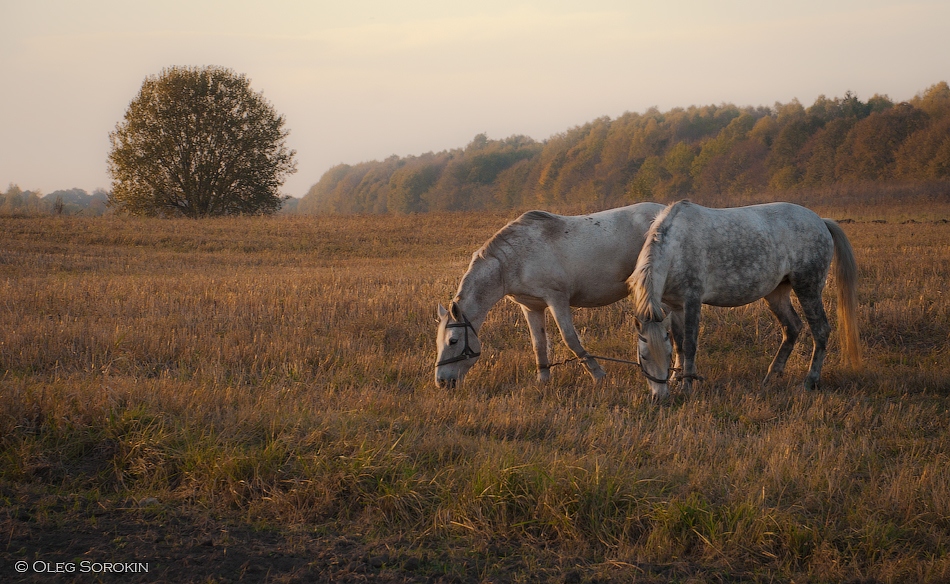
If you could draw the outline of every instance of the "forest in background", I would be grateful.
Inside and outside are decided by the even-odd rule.
[[[809,108],[796,101],[771,107],[740,107],[728,104],[673,109],[665,113],[653,108],[643,113],[626,113],[616,119],[603,117],[540,142],[522,135],[494,141],[482,133],[461,149],[352,164],[341,164],[327,171],[299,202],[298,213],[406,213],[561,206],[603,208],[647,200],[670,201],[688,197],[709,204],[720,204],[759,192],[815,189],[864,184],[932,185],[950,182],[950,85],[940,81],[907,102],[895,103],[887,96],[875,95],[864,102],[851,92],[833,100],[821,95]]]
[[[107,205],[109,193],[103,189],[96,189],[91,195],[83,189],[77,188],[58,190],[44,196],[42,192],[31,190],[24,190],[15,184],[10,184],[5,191],[0,191],[0,215],[42,215],[46,214],[100,216],[110,212]]]
[[[24,190],[15,184],[10,184],[6,191],[0,191],[0,216],[36,216],[40,215],[99,216],[115,213],[108,203],[110,192],[103,189],[95,189],[91,195],[82,188],[74,188],[54,191],[47,195],[35,190]],[[280,213],[294,213],[301,199],[291,197],[283,197]]]

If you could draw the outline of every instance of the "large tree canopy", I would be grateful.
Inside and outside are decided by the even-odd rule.
[[[296,171],[295,152],[286,147],[285,121],[261,95],[252,91],[247,77],[221,67],[172,67],[162,71],[161,75],[146,78],[139,93],[130,104],[123,120],[110,135],[109,171],[114,181],[110,204],[120,210],[139,215],[182,215],[190,217],[243,214],[272,213],[280,209],[282,201],[278,190],[287,175]]]

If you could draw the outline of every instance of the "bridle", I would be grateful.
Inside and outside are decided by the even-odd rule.
[[[637,354],[637,359],[636,364],[640,369],[642,373],[648,380],[658,384],[664,384],[668,383],[671,377],[671,372],[681,371],[681,368],[670,367],[667,371],[667,377],[664,379],[657,378],[646,371],[641,362],[641,355],[638,347]],[[697,374],[682,374],[677,377],[677,380],[684,380],[705,381],[704,377]],[[638,334],[638,338],[645,342],[649,341],[642,335]]]
[[[458,356],[444,359],[436,363],[437,367],[466,360],[480,356],[480,352],[473,350],[469,342],[469,329],[473,334],[477,334],[472,324],[457,306],[453,307],[458,311],[458,315],[462,318],[453,322],[448,322],[444,328],[460,328],[464,329],[464,343],[463,350]]]
[[[642,364],[640,351],[638,347],[637,354],[637,360],[636,364],[640,369],[642,373],[648,380],[658,384],[667,384],[670,378],[670,373],[673,369],[671,368],[667,370],[667,377],[664,379],[657,378],[646,371]],[[643,335],[638,335],[638,338],[645,342],[649,342]]]

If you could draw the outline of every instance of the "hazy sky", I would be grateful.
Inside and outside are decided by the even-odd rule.
[[[706,104],[766,105],[798,99],[808,107],[817,96],[840,97],[849,89],[864,100],[879,92],[899,102],[950,76],[950,2],[891,0],[769,0],[542,1],[361,0],[267,1],[0,0],[0,191],[10,183],[45,193],[68,188],[111,188],[107,171],[108,137],[147,77],[169,66],[219,65],[244,74],[287,120],[290,147],[297,151],[298,171],[284,184],[284,193],[302,197],[330,166],[463,147],[479,132],[498,140],[518,133],[541,140],[601,116]]]

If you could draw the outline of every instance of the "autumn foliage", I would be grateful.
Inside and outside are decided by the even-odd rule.
[[[247,78],[228,69],[217,67],[172,67],[162,71],[161,75],[146,78],[139,93],[130,104],[123,120],[109,136],[112,146],[108,160],[113,186],[110,203],[115,209],[133,214],[196,217],[274,213],[282,207],[279,189],[287,175],[295,172],[294,151],[287,148],[285,120],[261,94],[253,91]]]
[[[358,213],[413,212],[570,205],[604,208],[644,200],[667,201],[687,197],[713,204],[767,190],[821,189],[865,183],[932,183],[950,180],[950,86],[942,81],[902,104],[876,94],[865,102],[850,92],[834,100],[821,96],[809,108],[796,101],[767,107],[739,107],[729,104],[674,109],[664,113],[655,108],[642,113],[626,113],[615,120],[603,117],[540,142],[521,135],[494,141],[481,134],[463,149],[333,167],[311,188],[300,204],[301,213]]]

